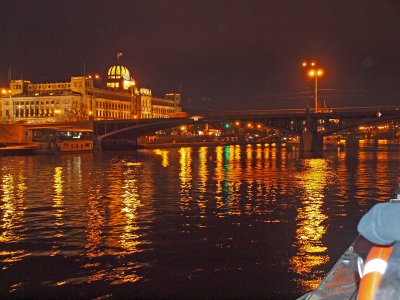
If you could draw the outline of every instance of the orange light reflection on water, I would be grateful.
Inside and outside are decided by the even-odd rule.
[[[229,172],[225,163],[225,148],[222,146],[217,146],[215,149],[215,163],[216,161],[215,170],[216,190],[215,197],[217,212],[218,217],[223,217],[227,214],[229,214],[229,201],[230,195],[226,193],[227,187],[227,180],[229,180]]]
[[[192,148],[188,147],[183,147],[179,149],[180,158],[179,159],[179,169],[180,191],[180,209],[185,211],[189,209],[190,202],[192,199],[191,193],[192,187]]]
[[[162,160],[161,165],[165,168],[169,166],[169,150],[161,149],[155,149],[154,152],[157,155],[161,156]]]
[[[13,168],[22,169],[20,166],[11,166],[3,167],[4,176],[3,174],[0,189],[2,192],[2,197],[0,200],[0,214],[1,218],[0,227],[1,234],[0,235],[0,242],[3,243],[24,241],[24,235],[18,232],[18,230],[21,226],[25,213],[25,209],[26,209],[24,200],[26,187],[26,178],[22,171],[15,175],[11,174]],[[0,255],[1,261],[5,263],[12,263],[21,260],[25,257],[30,255],[24,250],[8,251],[10,250],[1,250]],[[5,265],[3,268],[7,268]]]
[[[207,188],[208,174],[209,176],[207,163],[208,161],[208,148],[206,147],[201,147],[199,150],[199,168],[198,172],[199,176],[199,187],[198,187],[200,194],[197,201],[200,211],[200,215],[203,219],[206,215],[206,211],[205,213],[206,205],[206,201],[205,195],[207,192]]]
[[[327,215],[323,212],[322,207],[324,203],[324,190],[328,183],[329,177],[329,171],[327,161],[323,159],[309,159],[304,161],[305,165],[305,170],[296,176],[300,186],[304,188],[304,196],[299,199],[302,199],[303,206],[298,209],[298,213],[296,218],[298,225],[296,232],[296,244],[297,252],[295,256],[290,259],[290,263],[294,271],[300,275],[299,283],[307,290],[315,289],[321,281],[324,275],[316,268],[329,261],[329,257],[327,253],[327,248],[323,241],[323,237],[326,233],[327,227],[324,221],[327,219]]]
[[[55,167],[53,177],[53,187],[54,191],[53,198],[53,203],[52,207],[55,209],[54,213],[55,219],[54,226],[55,224],[56,231],[55,238],[61,238],[64,236],[63,231],[64,222],[63,217],[65,212],[64,203],[63,186],[64,182],[63,177],[63,167]],[[60,244],[56,242],[52,246],[51,253],[50,251],[50,256],[54,256],[60,253]]]
[[[64,205],[63,184],[64,183],[63,176],[63,168],[61,167],[55,167],[54,171],[53,180],[54,195],[53,198],[53,207],[56,209],[55,214],[56,221],[55,224],[56,226],[60,226],[64,225],[63,216],[63,215],[65,211]],[[60,232],[61,236],[63,235]]]
[[[0,236],[0,242],[20,241],[23,237],[15,233],[15,229],[19,227],[18,223],[21,221],[24,215],[25,208],[24,205],[24,193],[26,189],[26,185],[25,183],[26,179],[24,175],[20,174],[16,176],[9,174],[4,174],[2,180],[1,188],[3,192],[0,204],[1,219],[1,223],[2,232]]]
[[[138,191],[137,180],[135,173],[135,169],[128,168],[124,173],[124,183],[122,187],[123,192],[122,199],[124,206],[122,209],[125,218],[123,231],[120,238],[120,242],[122,247],[129,252],[137,252],[138,248],[137,247],[139,243],[139,236],[137,232],[139,228],[136,223],[137,216],[137,211],[140,205],[140,200]]]

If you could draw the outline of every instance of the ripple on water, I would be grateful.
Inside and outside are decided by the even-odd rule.
[[[296,150],[260,145],[144,150],[133,152],[109,152],[67,155],[0,158],[0,229],[1,293],[10,297],[47,295],[52,298],[71,294],[83,298],[136,297],[186,297],[294,298],[316,286],[333,263],[331,257],[338,257],[355,235],[356,220],[375,203],[388,199],[392,195],[399,166],[400,154],[389,146],[379,145],[379,149],[368,147],[359,149],[355,152],[329,152],[321,159],[302,159]]]

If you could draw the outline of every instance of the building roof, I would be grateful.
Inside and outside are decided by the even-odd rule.
[[[129,80],[127,81],[131,80],[131,78],[129,70],[125,66],[119,65],[114,65],[109,68],[108,71],[107,75],[109,80],[122,79]]]

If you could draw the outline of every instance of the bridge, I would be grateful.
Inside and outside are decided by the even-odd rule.
[[[141,136],[150,135],[156,131],[186,125],[212,123],[218,123],[239,121],[247,121],[260,122],[266,127],[279,130],[294,135],[300,136],[301,144],[301,149],[306,152],[311,151],[322,151],[323,143],[323,137],[347,129],[355,128],[361,125],[376,124],[382,123],[388,120],[400,119],[400,108],[397,106],[389,106],[387,107],[351,107],[313,110],[315,109],[289,109],[267,110],[231,111],[223,112],[208,112],[200,115],[183,118],[152,119],[136,120],[98,120],[92,122],[91,127],[94,131],[96,138],[96,143],[99,148],[117,148],[122,145],[128,146],[132,146],[136,145],[136,138]]]
[[[347,129],[356,128],[361,125],[378,124],[390,120],[400,119],[400,106],[386,106],[384,107],[351,107],[313,110],[315,109],[288,109],[209,112],[194,116],[182,118],[115,120],[96,120],[90,119],[77,122],[70,122],[38,124],[25,124],[0,126],[0,134],[8,135],[11,141],[13,137],[20,137],[12,141],[25,141],[26,129],[47,126],[70,126],[94,129],[95,143],[97,149],[137,148],[137,137],[151,135],[157,131],[184,125],[222,123],[228,122],[245,121],[262,123],[264,127],[281,130],[279,131],[300,137],[301,149],[305,152],[318,152],[323,150],[323,137]]]

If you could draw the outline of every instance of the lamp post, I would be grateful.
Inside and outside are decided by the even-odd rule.
[[[85,106],[87,105],[87,112],[89,120],[93,118],[94,112],[96,111],[96,107],[95,102],[94,100],[96,96],[92,95],[94,94],[92,92],[89,98],[89,104],[88,106],[86,102],[86,88],[90,88],[91,89],[95,88],[95,80],[99,81],[101,79],[99,74],[92,74],[94,75],[89,74],[89,75],[83,77],[85,78],[84,97],[83,102]],[[90,82],[89,83],[88,86],[86,86],[86,81]],[[85,113],[86,111],[86,107],[85,108]]]
[[[312,62],[304,62],[302,63],[302,67],[307,68],[307,72],[308,76],[314,78],[315,80],[315,87],[314,100],[315,112],[319,111],[318,110],[318,77],[320,77],[323,75],[324,71],[323,69],[317,68],[317,63],[314,61],[310,61]]]

